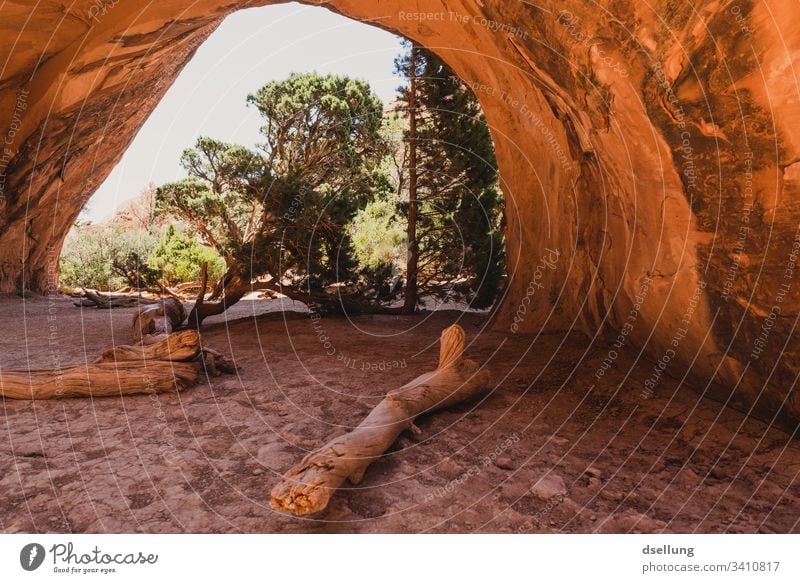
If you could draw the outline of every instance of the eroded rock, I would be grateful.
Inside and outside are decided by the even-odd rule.
[[[800,418],[800,399],[793,382],[800,369],[800,349],[793,339],[793,323],[800,310],[800,204],[800,136],[800,101],[794,72],[800,64],[800,20],[796,3],[784,1],[722,3],[710,0],[691,3],[618,1],[511,2],[330,0],[312,1],[357,19],[379,21],[381,26],[434,48],[478,95],[492,129],[506,202],[509,285],[494,325],[510,334],[577,327],[593,335],[603,322],[610,334],[609,367],[614,365],[613,353],[642,348],[655,364],[650,378],[625,388],[648,398],[658,393],[661,375],[675,375],[708,394],[792,430]],[[128,144],[189,59],[230,10],[270,3],[178,0],[144,6],[120,2],[99,9],[96,0],[78,0],[68,5],[46,0],[35,4],[7,3],[0,9],[3,44],[0,86],[0,212],[0,291],[52,292],[57,284],[57,260],[64,237],[87,200],[120,158]]]

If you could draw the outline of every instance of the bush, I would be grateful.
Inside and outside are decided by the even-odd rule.
[[[356,256],[363,267],[376,268],[381,265],[398,265],[405,261],[405,228],[396,218],[396,203],[395,198],[387,198],[369,202],[365,208],[357,213],[350,227],[351,234]]]
[[[199,243],[195,240],[188,237],[170,225],[150,255],[148,262],[150,267],[159,271],[162,277],[169,285],[199,280],[202,262],[208,262],[208,281],[214,281],[220,277],[225,270],[225,263],[221,256],[214,250]]]
[[[71,230],[66,239],[60,259],[60,279],[62,284],[72,287],[83,287],[104,290],[117,289],[124,286],[133,285],[131,279],[150,279],[155,275],[149,270],[145,260],[150,254],[157,241],[156,235],[148,230],[140,229],[125,230],[115,225],[78,225]]]

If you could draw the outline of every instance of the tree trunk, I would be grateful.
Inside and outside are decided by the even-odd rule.
[[[313,514],[324,510],[334,492],[347,480],[354,484],[359,484],[369,464],[382,456],[400,434],[407,429],[419,431],[413,423],[417,416],[459,403],[486,389],[489,383],[489,371],[479,369],[474,361],[462,360],[465,334],[461,326],[453,325],[442,331],[439,366],[435,371],[421,375],[406,385],[389,393],[357,428],[348,434],[335,438],[318,450],[308,455],[296,466],[285,473],[281,482],[272,489],[271,507],[298,515]]]
[[[218,301],[223,295],[230,282],[242,272],[242,270],[238,262],[228,258],[225,263],[229,265],[224,273],[217,281],[214,285],[212,292],[208,299],[212,301]],[[201,280],[203,276],[201,271]]]
[[[416,234],[417,212],[417,184],[418,180],[416,139],[417,133],[417,78],[416,67],[418,50],[416,44],[412,44],[409,60],[409,77],[410,81],[408,105],[409,124],[408,141],[409,185],[409,202],[407,222],[407,255],[406,282],[402,314],[415,314],[418,298],[418,289],[417,285],[419,248]]]
[[[188,326],[196,329],[200,328],[204,319],[211,316],[221,314],[244,297],[251,289],[249,278],[245,279],[241,274],[242,270],[238,265],[231,265],[216,286],[220,292],[220,299],[209,303],[204,298],[207,281],[207,264],[204,263],[201,270],[201,288],[194,306],[188,317]],[[212,299],[217,293],[217,288],[212,294]]]

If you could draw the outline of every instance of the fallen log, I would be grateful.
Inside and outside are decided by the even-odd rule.
[[[88,289],[83,289],[82,294],[73,304],[78,307],[95,307],[99,309],[127,308],[140,306],[144,304],[153,304],[158,302],[158,300],[145,298],[134,295],[120,294],[104,294]]]
[[[140,362],[128,361],[126,362],[93,364],[54,370],[0,373],[0,396],[9,399],[35,400],[89,396],[94,397],[173,392],[195,384],[198,376],[197,367],[192,363],[185,363],[166,361],[153,361],[144,366]]]
[[[97,358],[96,363],[109,362],[156,360],[173,361],[188,361],[193,360],[201,353],[201,338],[198,332],[194,330],[184,330],[169,335],[157,343],[145,345],[121,345],[106,350]]]
[[[271,508],[300,516],[317,513],[325,509],[333,493],[347,480],[358,485],[370,463],[382,456],[404,430],[419,431],[413,423],[417,416],[456,404],[478,394],[489,386],[489,372],[478,367],[474,361],[462,359],[465,337],[464,330],[456,324],[442,331],[439,364],[436,370],[422,375],[400,388],[390,392],[352,432],[335,438],[316,451],[308,455],[297,465],[286,472],[271,493]]]
[[[144,346],[118,346],[103,352],[94,364],[50,370],[0,371],[0,397],[11,399],[35,400],[73,397],[94,397],[173,392],[196,384],[201,370],[205,369],[215,374],[235,371],[235,366],[217,353],[202,346],[200,334],[193,330],[186,330],[171,335],[156,344]]]

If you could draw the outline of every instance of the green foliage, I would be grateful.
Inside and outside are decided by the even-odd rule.
[[[216,251],[199,243],[195,240],[178,231],[171,224],[151,253],[149,260],[150,267],[159,271],[164,281],[170,285],[174,285],[184,282],[199,280],[202,262],[208,262],[208,278],[215,279],[221,276],[225,268],[224,260]]]
[[[357,267],[347,225],[371,197],[384,149],[380,133],[383,106],[366,83],[337,75],[295,74],[287,79],[267,84],[247,99],[265,118],[261,132],[265,140],[256,151],[204,137],[184,153],[181,162],[189,178],[158,188],[156,212],[179,218],[224,258],[229,273],[237,273],[246,279],[269,274],[300,287],[320,289],[333,283],[354,281]]]
[[[156,213],[186,222],[187,236],[171,233],[150,261],[172,279],[194,278],[201,261],[198,249],[188,249],[195,235],[225,261],[226,273],[221,282],[270,275],[299,290],[319,292],[336,283],[355,287],[366,297],[389,298],[398,291],[398,270],[406,254],[403,200],[407,200],[406,118],[396,114],[384,119],[382,105],[366,83],[340,76],[308,73],[269,83],[247,98],[262,116],[262,143],[254,150],[202,136],[180,159],[188,178],[159,187],[156,194]],[[478,308],[492,304],[504,271],[500,218],[502,209],[492,142],[476,98],[434,55],[423,52],[417,98],[422,110],[418,134],[420,207],[419,222],[421,292],[465,296]],[[401,106],[408,97],[407,89],[399,95]],[[162,257],[181,257],[168,264]],[[402,73],[405,61],[399,59],[398,68]]]
[[[497,184],[498,176],[493,145],[487,124],[476,97],[450,69],[432,53],[418,48],[415,71],[416,79],[417,152],[418,204],[417,238],[419,246],[419,294],[430,293],[468,299],[475,308],[489,307],[497,295],[505,269],[501,220],[502,214],[502,198]],[[394,164],[399,170],[398,191],[403,192],[406,187],[403,177],[407,170],[406,150],[401,148],[398,153],[404,158]],[[396,71],[408,79],[411,74],[410,50],[396,61]],[[398,102],[402,111],[409,112],[410,86],[400,87]],[[399,204],[398,211],[406,215],[408,204]]]
[[[116,289],[125,286],[145,286],[152,282],[156,275],[147,265],[146,260],[157,241],[157,236],[150,231],[143,229],[126,230],[116,225],[76,225],[67,236],[60,259],[60,279],[63,284],[73,287],[85,287],[103,290]]]
[[[369,184],[369,170],[383,153],[379,135],[382,119],[382,102],[371,91],[368,83],[336,75],[322,76],[316,73],[292,74],[288,79],[269,83],[248,97],[248,103],[256,107],[266,121],[260,130],[266,141],[262,146],[271,173],[275,177],[335,190],[344,188],[352,193]]]
[[[396,203],[393,196],[382,199],[378,199],[370,203],[356,215],[350,227],[356,256],[362,266],[374,269],[383,264],[399,264],[405,255],[405,231],[401,222],[397,220],[396,209]]]
[[[156,286],[161,278],[171,285],[199,279],[200,264],[205,261],[209,262],[209,277],[219,277],[224,269],[224,261],[214,250],[204,246],[169,225],[159,240],[156,229],[128,228],[117,224],[103,225],[84,225],[78,224],[70,232],[66,239],[60,260],[60,282],[68,287],[82,287],[103,290],[112,290],[128,287],[143,289]]]

